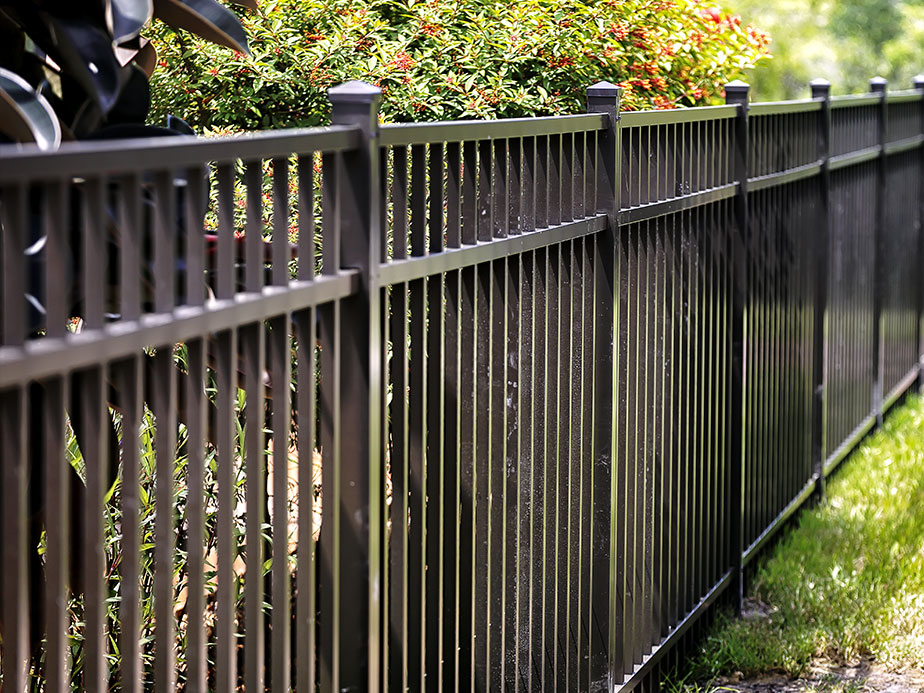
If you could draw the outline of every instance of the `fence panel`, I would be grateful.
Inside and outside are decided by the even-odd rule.
[[[333,128],[209,140],[186,139],[69,145],[55,153],[5,152],[0,177],[3,330],[0,334],[0,519],[2,671],[4,689],[213,689],[589,690],[651,688],[723,594],[739,606],[743,570],[888,408],[920,377],[922,92],[892,93],[877,78],[869,95],[829,99],[827,85],[813,83],[813,100],[748,105],[746,84],[730,84],[728,106],[619,115],[619,89],[601,82],[588,90],[590,113],[566,117],[378,126],[378,89],[354,82],[331,91]]]
[[[907,378],[915,378],[918,359],[918,278],[921,271],[916,252],[918,236],[920,232],[920,205],[907,204],[918,197],[920,191],[921,159],[919,147],[891,155],[887,159],[885,198],[885,228],[882,263],[883,271],[882,327],[883,393],[886,400],[893,393],[907,388]],[[911,104],[920,112],[920,102]]]
[[[385,451],[392,493],[386,519],[386,636],[383,687],[404,689],[447,688],[589,689],[605,675],[606,632],[595,631],[591,622],[608,620],[594,611],[593,590],[605,592],[608,576],[594,560],[595,523],[609,507],[599,508],[593,418],[595,400],[609,384],[598,380],[595,325],[603,221],[596,215],[598,132],[603,121],[600,115],[564,119],[536,120],[529,129],[512,130],[510,124],[460,124],[452,129],[429,126],[395,126],[382,128],[383,158],[386,162],[386,237],[392,239],[390,258],[379,270],[386,325],[386,389],[391,393]]]
[[[745,325],[747,350],[744,421],[744,509],[743,539],[749,559],[765,531],[774,527],[776,518],[811,485],[812,465],[811,459],[813,356],[813,258],[814,236],[821,221],[818,177],[750,192],[748,242],[749,258],[747,320]],[[809,121],[807,130],[813,131],[815,124]]]
[[[879,98],[875,96],[850,96],[832,99],[831,124],[831,157],[837,157],[856,152],[860,152],[879,146]]]
[[[833,171],[831,177],[831,226],[829,272],[826,371],[826,459],[830,459],[841,445],[864,423],[872,410],[875,361],[873,346],[873,302],[874,280],[872,259],[875,255],[876,167],[872,162]]]
[[[734,172],[732,167],[734,107],[720,107],[700,112],[625,114],[622,121],[622,217],[617,255],[616,366],[614,481],[615,577],[613,601],[616,647],[613,664],[616,685],[636,686],[650,676],[667,640],[676,641],[720,590],[727,585],[732,561],[727,538],[732,519],[729,428],[726,417],[709,414],[729,411],[731,303]]]
[[[748,298],[746,303],[743,410],[744,432],[742,463],[744,488],[742,537],[745,563],[751,561],[762,544],[814,486],[812,460],[815,315],[815,239],[824,225],[818,141],[822,134],[822,103],[815,101],[752,104],[749,114],[748,226],[746,240]]]
[[[886,143],[895,143],[914,139],[921,135],[920,108],[921,98],[917,90],[907,92],[892,92],[887,95]]]
[[[722,202],[629,225],[621,229],[617,271],[620,290],[617,311],[617,402],[615,467],[617,548],[613,552],[622,581],[616,585],[615,614],[623,616],[616,662],[616,676],[631,678],[659,643],[693,611],[728,570],[730,558],[720,537],[726,535],[730,519],[727,498],[728,471],[727,430],[723,419],[706,414],[727,409],[728,360],[727,345],[729,285],[728,253],[731,218],[730,203]]]
[[[340,410],[344,397],[340,363],[352,340],[336,329],[344,304],[357,290],[355,272],[341,272],[335,248],[346,242],[338,211],[344,206],[343,155],[359,141],[352,129],[344,128],[216,141],[139,142],[66,148],[55,155],[12,153],[1,173],[5,267],[20,265],[19,275],[3,286],[11,311],[5,314],[2,366],[5,451],[17,451],[27,468],[3,463],[14,484],[4,480],[4,531],[5,589],[17,594],[15,602],[4,598],[4,681],[11,690],[41,685],[50,690],[171,688],[233,690],[239,687],[338,685],[358,676],[336,658],[363,656],[340,630],[360,628],[342,574],[354,555],[338,517],[348,506],[341,488],[350,485],[340,453],[347,428]]]

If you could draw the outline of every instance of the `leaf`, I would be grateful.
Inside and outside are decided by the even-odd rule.
[[[107,117],[107,123],[111,125],[122,123],[130,123],[141,124],[145,121],[150,105],[150,91],[147,77],[139,66],[132,65],[127,69],[128,76],[120,93],[120,98],[110,111]]]
[[[39,15],[49,31],[48,38],[50,45],[43,46],[63,71],[73,77],[89,96],[93,99],[104,114],[108,112],[118,98],[121,85],[118,62],[115,56],[111,39],[105,29],[88,20],[57,17],[44,12]]]
[[[0,67],[0,131],[16,141],[34,143],[43,150],[53,150],[59,146],[61,139],[61,130],[57,117],[46,99],[34,91],[28,83],[16,74]]]
[[[195,131],[191,128],[187,122],[180,118],[173,115],[167,114],[167,128],[185,135],[195,136]]]
[[[212,42],[249,54],[246,33],[235,15],[225,7],[214,0],[154,0],[154,16],[175,28],[188,30]]]
[[[145,39],[141,39],[142,43],[140,50],[133,60],[134,64],[141,68],[148,78],[150,78],[155,68],[157,57],[157,53],[153,43]]]
[[[106,21],[115,44],[119,44],[134,38],[138,36],[142,28],[150,21],[153,11],[152,0],[106,0]]]
[[[129,42],[129,45],[119,45],[115,47],[115,54],[119,64],[123,67],[131,63],[137,66],[150,78],[156,65],[157,55],[156,50],[151,42],[144,38],[140,38],[136,41]],[[141,47],[131,47],[130,43],[136,43]]]

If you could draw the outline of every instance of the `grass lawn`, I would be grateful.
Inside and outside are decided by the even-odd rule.
[[[865,662],[884,670],[924,669],[924,398],[914,397],[887,417],[884,427],[866,440],[829,481],[827,502],[802,514],[797,528],[789,532],[758,571],[746,603],[745,618],[737,620],[723,613],[687,672],[670,682],[670,690],[710,690],[719,677],[752,678],[774,674],[786,677],[808,676],[820,660],[833,667]]]

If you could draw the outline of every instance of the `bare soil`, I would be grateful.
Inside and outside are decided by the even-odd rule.
[[[715,680],[715,690],[738,691],[753,693],[857,693],[861,692],[890,693],[924,693],[924,670],[891,671],[880,664],[867,659],[850,665],[839,665],[827,662],[816,662],[803,678],[795,679],[778,676],[770,676],[744,680],[739,674]]]

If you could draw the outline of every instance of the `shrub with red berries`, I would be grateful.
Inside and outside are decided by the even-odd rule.
[[[280,0],[261,3],[261,14],[241,14],[251,42],[252,55],[228,53],[161,26],[154,27],[154,41],[165,69],[157,70],[152,81],[154,119],[168,112],[184,117],[197,128],[253,129],[324,124],[329,116],[325,89],[352,78],[378,84],[384,92],[382,111],[385,121],[433,120],[527,116],[581,112],[586,87],[603,79],[623,86],[626,109],[669,108],[716,102],[725,84],[768,55],[768,35],[711,3],[689,0],[463,0]]]

